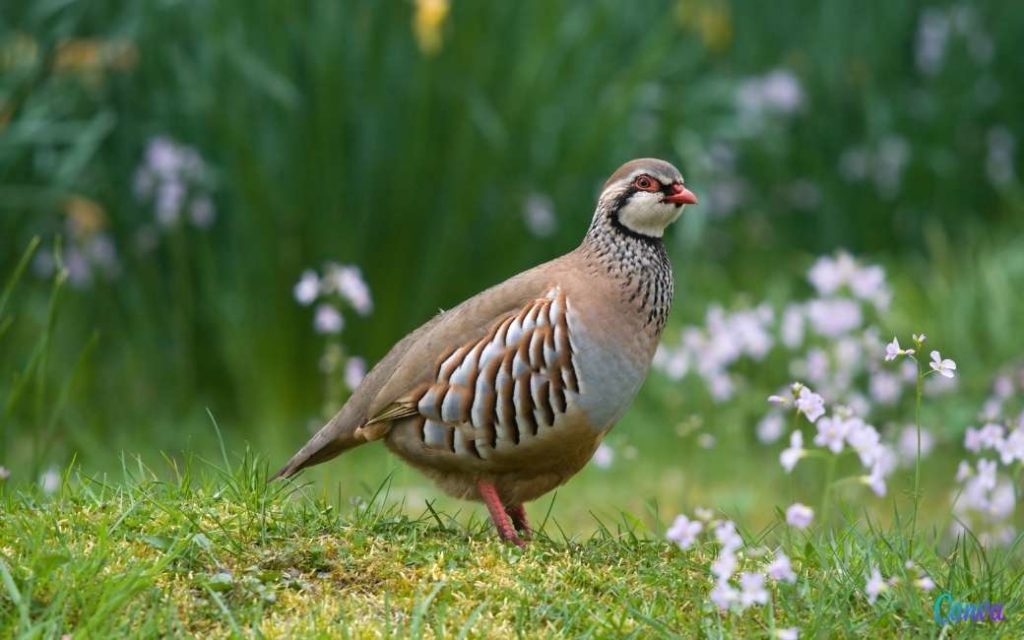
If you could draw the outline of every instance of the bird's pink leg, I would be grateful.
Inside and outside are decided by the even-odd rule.
[[[530,527],[524,507],[522,503],[505,506],[506,512],[509,515],[516,530],[523,535],[524,539],[532,537],[532,531]]]
[[[477,486],[479,495],[487,507],[493,522],[502,540],[514,543],[521,548],[526,545],[515,531],[504,506],[493,483],[483,480],[477,480]]]

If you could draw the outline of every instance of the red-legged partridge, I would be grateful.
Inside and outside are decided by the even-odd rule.
[[[484,501],[502,539],[521,545],[529,531],[523,505],[565,482],[586,464],[603,438],[627,409],[647,374],[673,298],[673,276],[661,234],[679,216],[684,205],[698,202],[674,166],[658,159],[636,159],[620,167],[603,186],[589,230],[580,246],[567,254],[515,276],[438,315],[397,343],[365,378],[342,409],[275,476],[287,477],[364,443],[379,440],[453,496]]]

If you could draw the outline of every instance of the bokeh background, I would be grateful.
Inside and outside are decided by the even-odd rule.
[[[1024,97],[1024,6],[1015,3],[670,1],[338,2],[12,1],[0,7],[0,275],[11,284],[0,306],[0,464],[13,483],[48,482],[73,459],[88,473],[114,472],[136,455],[159,470],[189,457],[218,457],[218,429],[230,457],[250,446],[273,465],[283,462],[344,398],[362,359],[371,364],[408,330],[490,284],[575,247],[587,227],[599,185],[622,161],[654,155],[677,163],[700,199],[665,238],[675,266],[678,293],[665,343],[679,344],[683,326],[704,326],[712,304],[731,311],[766,305],[777,321],[787,305],[817,295],[805,275],[819,257],[846,250],[862,264],[883,266],[891,301],[870,312],[879,340],[920,331],[960,365],[956,389],[927,398],[922,417],[937,446],[925,474],[937,515],[944,511],[965,428],[974,424],[995,377],[1024,355],[1024,202],[1019,171]],[[756,436],[767,396],[801,372],[791,353],[737,359],[726,390],[710,379],[662,363],[602,454],[604,458],[558,494],[554,514],[569,530],[594,528],[591,510],[607,517],[708,504],[754,521],[770,519],[770,505],[813,494],[817,469],[786,476],[777,465],[779,448]],[[433,489],[379,449],[366,448],[307,475],[314,488],[344,500],[370,492],[393,473],[392,496],[420,511]],[[366,283],[369,298],[361,303],[338,289],[310,305],[297,285],[307,270]],[[909,391],[876,419],[894,443],[911,413]]]

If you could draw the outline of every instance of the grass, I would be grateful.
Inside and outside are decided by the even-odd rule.
[[[915,538],[914,560],[936,581],[936,590],[926,594],[910,584],[915,575],[903,568],[911,541],[906,521],[884,529],[849,512],[847,526],[805,535],[777,524],[745,533],[745,566],[765,563],[751,549],[780,546],[792,557],[799,581],[773,586],[770,604],[739,615],[721,614],[708,600],[715,545],[706,541],[684,552],[664,540],[656,508],[644,518],[623,513],[617,522],[602,522],[589,537],[564,534],[558,522],[559,504],[538,504],[539,535],[524,551],[499,543],[476,507],[455,516],[428,507],[412,518],[389,498],[387,481],[359,502],[341,509],[297,484],[266,483],[267,465],[250,455],[235,463],[193,462],[159,474],[138,463],[125,462],[121,478],[91,477],[72,466],[51,498],[33,490],[5,491],[0,498],[0,637],[57,637],[173,636],[230,637],[770,637],[773,629],[799,626],[803,637],[1019,637],[1024,631],[1023,570],[1020,549],[986,550],[967,538],[944,550],[937,549],[934,532],[920,531]],[[1009,619],[1000,623],[961,623],[945,629],[933,620],[933,599],[946,590],[962,601],[1003,603]],[[866,602],[863,590],[870,565],[900,580],[872,606]]]

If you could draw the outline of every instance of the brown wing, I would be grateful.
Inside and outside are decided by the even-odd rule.
[[[450,311],[439,314],[395,345],[389,352],[369,373],[343,408],[294,455],[274,477],[290,477],[305,467],[325,461],[344,451],[384,436],[393,422],[414,415],[419,415],[412,393],[426,388],[436,381],[432,367],[442,353],[446,358],[454,352],[453,345],[477,341],[510,315],[515,316],[524,305],[528,306],[551,287],[550,283],[572,271],[566,255],[518,275],[469,299]]]
[[[382,426],[404,418],[417,417],[423,443],[429,447],[450,449],[453,453],[467,454],[486,459],[492,451],[506,444],[515,444],[536,436],[541,429],[554,425],[557,415],[566,412],[568,404],[567,394],[578,390],[567,317],[568,302],[561,289],[554,287],[545,295],[498,319],[483,336],[447,350],[433,364],[432,375],[400,398],[373,415],[363,428],[367,437],[380,437],[388,430]]]

